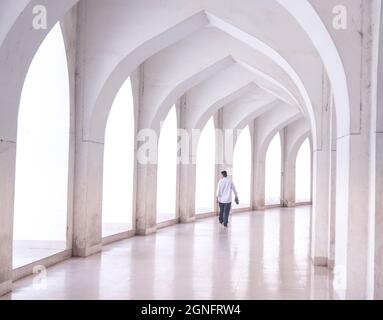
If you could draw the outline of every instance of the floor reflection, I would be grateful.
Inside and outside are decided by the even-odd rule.
[[[157,234],[144,237],[136,237],[105,246],[102,253],[83,259],[71,259],[48,269],[46,287],[36,289],[34,276],[15,282],[14,292],[2,299],[332,299],[332,293],[330,272],[325,268],[313,268],[309,256],[310,245],[309,240],[311,207],[293,208],[269,209],[265,211],[232,214],[228,230],[219,224],[216,217],[200,220],[195,223],[178,225],[159,230]]]

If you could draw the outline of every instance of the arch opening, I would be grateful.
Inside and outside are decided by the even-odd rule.
[[[128,231],[133,229],[133,189],[134,167],[134,110],[132,90],[130,77],[128,77],[118,92],[113,103],[108,119],[105,132],[104,157],[103,186],[102,221],[102,236],[104,237]]]
[[[213,117],[211,117],[206,124],[202,131],[198,142],[196,166],[196,196],[195,200],[196,214],[200,214],[209,213],[214,211],[215,178],[215,153],[216,142],[215,137],[215,126]]]
[[[251,184],[251,159],[252,153],[251,138],[249,126],[246,126],[241,132],[239,136],[234,149],[233,164],[233,181],[235,184],[239,194],[240,201],[239,205],[233,204],[233,208],[250,208],[251,204],[250,196]]]
[[[303,143],[300,148],[297,155],[295,167],[296,168],[295,189],[295,203],[304,203],[311,202],[311,151],[309,139],[308,137]]]
[[[177,218],[176,209],[177,181],[177,139],[178,135],[177,124],[177,115],[175,106],[173,106],[169,112],[164,122],[162,123],[161,130],[158,142],[158,156],[157,179],[157,223],[160,223]]]
[[[22,90],[18,118],[16,166],[13,247],[13,267],[17,268],[47,257],[67,249],[68,207],[69,134],[70,126],[70,96],[68,66],[65,45],[60,25],[58,22],[48,34],[37,51],[29,67]]]
[[[281,205],[281,173],[282,167],[281,144],[281,140],[280,135],[281,134],[277,133],[272,140],[269,146],[266,154],[265,171],[265,205]]]

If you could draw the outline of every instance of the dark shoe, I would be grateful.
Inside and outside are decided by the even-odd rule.
[[[226,224],[224,224],[224,227],[227,228],[229,226]]]

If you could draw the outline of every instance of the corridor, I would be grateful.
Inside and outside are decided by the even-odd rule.
[[[331,286],[331,272],[328,268],[313,267],[309,257],[310,243],[310,221],[311,207],[305,207],[268,209],[264,211],[249,212],[232,214],[229,228],[225,229],[213,218],[202,219],[190,224],[179,224],[159,230],[157,233],[144,237],[139,236],[104,246],[102,252],[86,258],[72,258],[47,269],[46,278],[39,276],[31,276],[15,282],[13,292],[0,299],[329,299],[333,298]]]

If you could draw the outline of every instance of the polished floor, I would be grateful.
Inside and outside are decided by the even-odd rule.
[[[127,232],[133,229],[132,224],[130,223],[103,223],[102,226],[102,237],[107,237],[116,234],[120,233]]]
[[[66,247],[66,241],[31,241],[13,240],[13,268],[15,269],[27,265],[31,263],[48,257],[58,253],[64,251]]]
[[[300,207],[295,209],[272,209],[261,212],[233,213],[228,230],[219,225],[216,218],[211,218],[200,220],[193,224],[176,225],[159,230],[156,234],[145,237],[136,237],[105,246],[102,253],[84,259],[73,258],[48,269],[45,275],[31,276],[15,282],[13,292],[2,299],[332,299],[331,274],[326,268],[312,267],[309,257],[310,207]]]

